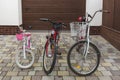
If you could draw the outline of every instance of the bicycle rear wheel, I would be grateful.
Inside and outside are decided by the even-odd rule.
[[[45,47],[43,57],[43,68],[45,72],[47,75],[51,73],[54,68],[56,60],[56,47],[54,42],[51,42],[47,41],[45,45]],[[52,55],[50,56],[47,55]]]
[[[100,61],[100,52],[96,46],[90,42],[88,52],[85,60],[84,51],[86,48],[86,46],[87,42],[85,41],[80,41],[76,43],[70,48],[67,58],[68,65],[71,70],[78,75],[82,76],[86,76],[91,74],[98,68]]]
[[[21,68],[28,68],[32,66],[34,62],[34,55],[32,51],[27,49],[25,49],[26,58],[24,58],[23,51],[22,49],[17,52],[19,53],[16,53],[15,60],[17,65]]]

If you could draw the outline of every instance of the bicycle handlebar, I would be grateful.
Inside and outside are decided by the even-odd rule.
[[[49,19],[45,18],[40,18],[40,21],[49,21]]]
[[[90,23],[98,12],[111,13],[107,10],[97,10],[93,15],[92,17],[89,13],[88,15],[87,13],[88,17],[92,18],[87,22]]]
[[[56,22],[51,20],[47,18],[40,18],[40,21],[47,21],[53,24],[54,25],[58,24],[59,25],[63,26],[63,28],[66,28],[67,25],[61,22]]]

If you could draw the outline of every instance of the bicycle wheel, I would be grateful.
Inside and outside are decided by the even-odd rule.
[[[21,49],[22,50],[18,50],[20,51],[16,54],[15,59],[17,65],[21,68],[28,68],[32,66],[34,62],[34,55],[32,51],[27,49],[25,49],[26,56],[26,60],[23,55],[23,50]]]
[[[92,43],[90,41],[88,52],[85,60],[84,51],[86,48],[86,46],[87,42],[85,41],[80,41],[76,43],[70,48],[67,58],[68,65],[71,70],[76,74],[82,76],[86,76],[91,74],[98,68],[100,61],[100,52],[96,46]]]
[[[45,72],[47,75],[51,73],[55,65],[56,59],[56,47],[54,42],[51,42],[51,44],[48,40],[45,45],[45,47],[43,57],[43,68]],[[51,54],[51,57],[48,56],[48,54]]]

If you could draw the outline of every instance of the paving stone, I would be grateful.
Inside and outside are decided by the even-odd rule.
[[[112,64],[110,63],[102,63],[102,66],[112,66]]]
[[[120,63],[120,59],[114,59],[116,63]]]
[[[85,77],[76,77],[76,80],[86,80]]]
[[[24,80],[31,80],[31,76],[24,76]]]
[[[60,60],[57,62],[62,63],[67,63],[67,60]]]
[[[111,77],[107,76],[101,76],[100,75],[99,80],[112,80]]]
[[[11,67],[4,67],[3,66],[2,71],[12,71],[13,68]]]
[[[112,80],[120,80],[120,76],[112,76]]]
[[[36,71],[36,74],[34,75],[40,75],[41,76],[46,75],[44,71]]]
[[[64,65],[64,67],[69,65],[66,63],[62,63],[61,66],[63,67]]]
[[[32,76],[32,80],[41,80],[41,76]]]
[[[116,66],[112,66],[111,68],[110,66],[111,70],[118,70],[120,69]]]
[[[110,71],[101,71],[104,76],[112,76],[112,75]]]
[[[0,80],[4,79],[2,78],[4,77],[0,76]]]
[[[62,70],[64,71],[67,70],[67,67],[59,67],[61,71]]]
[[[113,70],[115,71],[112,70],[111,72],[113,76],[120,76],[120,70]]]
[[[10,80],[22,80],[23,78],[23,76],[15,76],[10,78],[12,79]]]
[[[5,67],[6,65],[6,63],[0,63],[0,67]]]
[[[36,67],[41,66],[41,63],[34,63],[33,66]]]
[[[17,76],[18,72],[8,72],[6,76]]]
[[[0,67],[0,71],[2,68],[3,67]]]
[[[63,76],[63,80],[74,80],[76,79],[72,76]]]
[[[7,67],[12,67],[13,65],[13,63],[9,63],[8,62]]]
[[[54,77],[52,76],[44,76],[43,75],[42,80],[54,80]]]
[[[86,77],[86,80],[99,80],[98,77],[88,76],[90,77]]]
[[[52,71],[50,75],[52,76],[56,76],[57,75],[57,71]]]
[[[34,69],[35,71],[44,69],[41,67],[35,67]]]
[[[114,62],[116,62],[112,59],[105,59],[105,62],[110,62],[108,63]]]
[[[105,67],[98,67],[98,70],[101,71],[105,71],[106,70]]]
[[[53,70],[55,71],[59,71],[60,70],[58,66],[55,66]]]
[[[30,71],[29,70],[28,75],[35,75],[35,71]]]
[[[67,71],[58,71],[58,75],[60,76],[69,75],[69,72]]]
[[[27,76],[27,73],[29,72],[19,72],[19,74],[17,75],[22,76]]]
[[[99,71],[95,71],[94,75],[95,74],[97,76],[102,76],[103,74]]]
[[[10,80],[12,78],[10,76],[6,76],[2,79],[5,80]]]
[[[4,76],[8,73],[6,71],[2,71],[1,75],[0,76]]]
[[[55,76],[54,80],[63,80],[63,77],[61,76]]]

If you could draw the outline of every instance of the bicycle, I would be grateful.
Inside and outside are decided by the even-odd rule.
[[[58,44],[60,36],[61,35],[59,35],[61,30],[63,29],[61,28],[65,28],[66,25],[65,24],[60,22],[56,22],[46,18],[40,18],[40,21],[45,21],[50,22],[53,26],[52,31],[50,37],[49,35],[47,36],[46,37],[47,40],[45,44],[43,56],[43,68],[45,72],[47,75],[51,73],[53,71],[56,61],[56,55],[59,53],[58,50],[59,49]]]
[[[26,30],[22,30],[24,29],[22,27],[18,27],[20,32],[16,34],[16,37],[19,42],[20,40],[20,44],[22,44],[22,48],[21,45],[19,49],[18,47],[18,50],[15,56],[15,60],[17,65],[19,66],[17,67],[24,68],[28,68],[32,66],[34,62],[34,55],[32,51],[33,48],[34,49],[33,47],[32,49],[31,43],[31,33],[26,32]]]
[[[80,18],[81,20],[81,22],[74,22],[70,23],[71,29],[71,34],[73,35],[70,35],[74,37],[72,38],[76,37],[76,41],[78,41],[74,44],[73,45],[70,49],[67,56],[67,60],[69,68],[76,74],[82,76],[86,76],[91,74],[95,72],[98,67],[100,63],[100,60],[101,54],[99,50],[96,45],[91,42],[90,41],[89,37],[90,27],[89,23],[90,23],[98,12],[109,12],[106,10],[100,10],[96,11],[93,15],[92,17],[91,15],[87,13],[86,15],[87,16],[83,18],[85,19]]]

